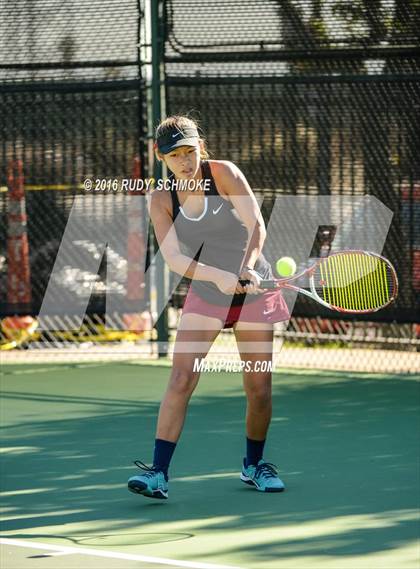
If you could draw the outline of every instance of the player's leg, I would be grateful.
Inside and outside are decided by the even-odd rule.
[[[200,372],[195,369],[195,362],[205,357],[223,326],[222,321],[215,318],[189,313],[182,317],[178,329],[174,349],[172,369],[168,385],[160,407],[156,437],[176,443],[180,435],[185,419],[187,405],[200,377]]]
[[[268,492],[278,492],[284,490],[284,484],[279,478],[273,465],[263,460],[263,453],[272,413],[272,371],[273,325],[269,323],[250,323],[238,321],[233,327],[241,359],[245,365],[243,372],[243,382],[247,399],[246,422],[246,444],[247,450],[242,471],[241,478],[244,482],[254,485],[258,490]]]
[[[168,472],[169,465],[184,424],[188,403],[200,377],[200,372],[195,368],[194,363],[205,357],[223,326],[222,321],[216,318],[189,313],[182,316],[178,327],[174,350],[172,368],[167,388],[160,407],[156,434],[153,465],[150,469],[138,460],[136,464],[145,472],[130,478],[128,484],[130,490],[150,497],[167,498]]]
[[[241,359],[246,364],[243,371],[243,383],[247,399],[246,422],[247,437],[252,440],[264,441],[270,424],[272,411],[271,392],[271,372],[273,333],[273,326],[269,323],[248,323],[239,321],[233,327]],[[262,451],[260,456],[253,455],[249,458],[262,458]]]

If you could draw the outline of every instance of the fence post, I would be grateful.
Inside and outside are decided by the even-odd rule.
[[[162,117],[162,107],[164,103],[164,66],[163,62],[164,38],[163,16],[164,4],[161,0],[151,0],[151,27],[152,61],[152,129],[157,126]],[[167,292],[169,286],[168,271],[162,256],[156,257],[155,279],[155,283],[157,295],[157,311],[160,316],[156,324],[158,345],[158,357],[166,357],[168,353],[168,341],[169,337],[168,326]],[[162,163],[156,160],[154,162],[154,176],[155,180],[162,178]],[[154,242],[155,251],[159,248],[155,237]]]
[[[10,160],[8,167],[7,179],[9,192],[8,199],[8,262],[7,285],[7,300],[9,304],[16,305],[25,306],[25,310],[30,311],[32,298],[29,256],[29,248],[27,230],[27,220],[25,200],[23,169],[23,164],[21,160]]]

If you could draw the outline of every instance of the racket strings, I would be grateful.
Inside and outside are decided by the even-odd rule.
[[[319,264],[316,290],[321,299],[333,306],[354,311],[375,310],[387,304],[393,297],[395,285],[393,271],[386,261],[378,257],[361,253],[351,253],[340,255],[332,255]]]

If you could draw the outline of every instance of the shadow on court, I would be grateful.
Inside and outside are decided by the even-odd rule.
[[[244,422],[245,402],[239,373],[203,374],[189,409],[188,419],[171,468],[170,499],[162,503],[127,493],[126,480],[137,469],[129,462],[137,458],[150,463],[158,407],[170,370],[166,367],[120,364],[110,364],[88,368],[62,366],[31,368],[33,373],[19,373],[22,368],[4,367],[2,413],[4,458],[1,476],[4,536],[17,539],[57,540],[65,545],[120,548],[129,547],[145,554],[249,567],[276,567],[287,561],[301,567],[307,559],[321,558],[342,567],[340,560],[394,551],[410,546],[418,536],[417,512],[419,489],[418,450],[419,420],[419,385],[414,378],[384,376],[285,372],[274,376],[274,412],[265,458],[277,464],[288,489],[280,495],[261,494],[238,481],[244,446]]]

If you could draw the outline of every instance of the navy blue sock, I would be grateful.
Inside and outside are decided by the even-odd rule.
[[[167,481],[168,479],[168,470],[170,462],[176,446],[176,443],[168,441],[161,439],[155,439],[154,456],[153,461],[153,465],[157,470],[161,470],[164,474]]]
[[[265,443],[265,439],[262,441],[252,440],[247,437],[246,441],[247,443],[247,447],[246,466],[253,465],[257,465],[259,461],[263,456],[263,452]]]

